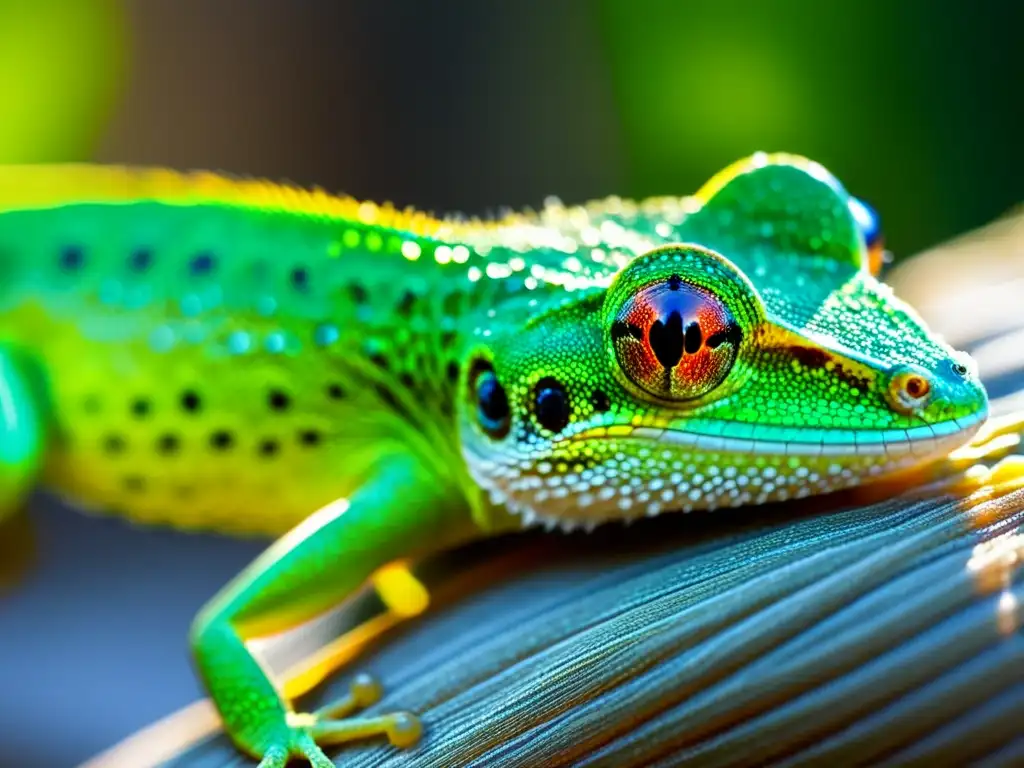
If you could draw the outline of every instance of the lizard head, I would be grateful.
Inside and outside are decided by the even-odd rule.
[[[920,318],[871,274],[865,227],[858,223],[858,204],[825,169],[800,157],[759,155],[718,175],[698,194],[695,210],[673,226],[664,243],[639,254],[601,286],[582,289],[518,323],[503,323],[471,352],[463,378],[460,414],[463,449],[471,474],[493,499],[532,522],[586,525],[608,519],[765,502],[837,490],[933,461],[970,439],[987,415],[987,398],[969,360],[931,333]]]

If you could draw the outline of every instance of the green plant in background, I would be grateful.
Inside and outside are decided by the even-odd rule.
[[[0,163],[88,159],[114,107],[123,72],[126,39],[122,3],[117,0],[0,0]]]
[[[1021,198],[1019,139],[1007,94],[1020,91],[1013,75],[1021,69],[1010,60],[1022,14],[1011,3],[988,4],[966,13],[962,4],[909,2],[816,3],[805,0],[779,0],[770,3],[651,0],[601,0],[597,14],[632,175],[623,194],[634,197],[694,189],[706,171],[754,151],[782,149],[815,157],[885,213],[887,237],[897,254],[907,254],[988,222]]]

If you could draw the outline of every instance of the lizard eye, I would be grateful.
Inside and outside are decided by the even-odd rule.
[[[471,394],[476,403],[477,419],[482,429],[492,438],[500,439],[506,436],[510,430],[511,414],[506,393],[496,376],[493,369],[489,363],[481,361],[474,365],[470,378]]]
[[[726,305],[710,290],[684,281],[679,275],[670,275],[666,278],[643,285],[624,301],[615,316],[611,331],[612,342],[618,362],[626,376],[637,386],[653,395],[670,400],[687,400],[699,397],[711,391],[725,379],[736,359],[742,335],[740,327]]]
[[[929,379],[924,375],[913,370],[905,370],[894,375],[890,381],[887,394],[891,405],[896,410],[902,413],[911,414],[920,409],[926,407],[931,398],[932,388]]]

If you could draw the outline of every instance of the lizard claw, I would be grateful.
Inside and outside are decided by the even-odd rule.
[[[335,763],[323,751],[308,734],[296,734],[293,747],[277,746],[269,748],[256,768],[284,768],[292,757],[303,758],[314,768],[335,768]]]
[[[292,757],[305,759],[315,768],[334,768],[334,762],[326,755],[321,747],[384,734],[393,746],[403,749],[414,745],[422,735],[422,724],[418,718],[407,712],[399,712],[373,717],[348,717],[352,713],[375,703],[382,697],[382,689],[379,683],[369,675],[361,674],[353,678],[348,696],[310,713],[289,712],[286,716],[285,725],[287,729],[284,743],[276,743],[264,750],[259,768],[284,768]]]
[[[323,751],[322,746],[329,746],[381,734],[386,735],[392,745],[399,748],[406,748],[415,744],[422,735],[422,726],[418,718],[405,711],[376,717],[335,719],[322,720],[312,713],[291,713],[288,718],[288,731],[287,744],[275,744],[264,751],[258,768],[284,768],[292,757],[306,759],[315,768],[334,768],[334,763]]]

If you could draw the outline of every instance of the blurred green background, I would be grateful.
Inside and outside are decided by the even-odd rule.
[[[1020,2],[753,0],[532,0],[528,2],[281,0],[0,0],[0,162],[87,160],[208,168],[294,181],[431,210],[483,214],[504,207],[536,206],[551,193],[573,202],[610,194],[633,196],[689,193],[724,165],[759,149],[804,153],[823,163],[882,213],[889,244],[899,254],[909,254],[997,217],[1024,198],[1024,162],[1019,115],[1024,73],[1020,44],[1024,7]],[[263,545],[133,529],[116,521],[80,519],[60,506],[42,500],[34,511],[40,538],[39,564],[20,589],[0,600],[0,765],[69,766],[200,695],[185,652],[185,629],[198,606]]]
[[[793,151],[816,158],[882,211],[891,243],[900,253],[915,250],[993,218],[1021,199],[1023,165],[1018,114],[1024,76],[1018,37],[1024,23],[1021,3],[907,0],[833,3],[804,0],[618,0],[497,3],[310,0],[285,5],[269,0],[123,2],[118,0],[0,0],[0,161],[97,160],[210,167],[293,180],[434,209],[483,212],[502,206],[537,205],[549,193],[572,201],[612,193],[634,196],[691,191],[726,163],[759,149]]]

